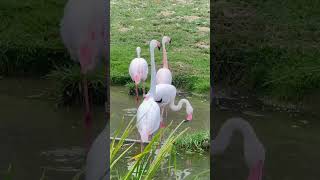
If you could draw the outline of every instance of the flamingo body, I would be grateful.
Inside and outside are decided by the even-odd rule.
[[[68,50],[70,55],[73,60],[79,62],[81,66],[81,70],[84,74],[93,69],[97,63],[98,59],[104,56],[104,30],[103,26],[104,18],[104,1],[100,0],[95,0],[91,2],[84,0],[69,0],[66,5],[64,11],[64,15],[61,21],[60,26],[60,33],[63,42],[65,46]]]
[[[137,126],[139,133],[140,133],[142,142],[147,142],[150,135],[151,135],[156,132],[159,128],[160,124],[160,110],[158,105],[154,100],[153,98],[150,98],[146,99],[142,102],[137,111]]]
[[[157,71],[156,80],[157,80],[157,84],[172,84],[172,76],[171,71],[167,68],[161,68]]]
[[[148,65],[145,59],[141,58],[134,58],[131,62],[129,68],[129,73],[132,80],[137,84],[138,84],[142,81],[145,81],[147,79],[148,73]]]
[[[171,110],[175,111],[179,111],[182,107],[183,104],[187,105],[186,106],[186,111],[187,115],[186,120],[192,120],[193,109],[190,103],[187,99],[180,99],[177,105],[175,105],[176,90],[175,86],[168,84],[158,84],[156,87],[156,95],[155,99],[157,103],[158,102],[160,107],[163,108],[164,108],[167,106],[169,106]],[[163,112],[161,112],[161,117],[163,114]],[[162,121],[162,116],[161,119]]]

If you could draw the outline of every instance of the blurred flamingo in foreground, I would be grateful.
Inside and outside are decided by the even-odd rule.
[[[243,136],[244,142],[244,154],[246,163],[250,170],[248,180],[262,180],[262,175],[265,157],[265,151],[264,147],[257,137],[253,129],[249,123],[240,118],[231,118],[224,123],[217,136],[213,141],[212,146],[212,151],[213,155],[223,153],[229,144],[232,135],[234,131],[238,130]]]
[[[85,105],[85,121],[86,129],[90,130],[92,118],[89,102],[88,87],[86,76],[88,72],[94,69],[99,59],[104,56],[105,52],[104,45],[104,27],[103,29],[104,21],[104,0],[95,0],[91,1],[85,0],[69,0],[66,5],[64,11],[64,15],[61,21],[60,33],[65,46],[68,50],[70,55],[73,60],[80,63],[81,71],[83,78],[83,94]],[[90,143],[88,141],[87,147]],[[90,140],[89,136],[87,139]]]
[[[143,88],[143,95],[145,95],[145,80],[147,79],[148,71],[148,65],[145,59],[144,59],[140,57],[141,49],[142,48],[138,47],[136,49],[137,54],[137,58],[134,58],[131,62],[129,68],[129,73],[131,77],[131,78],[135,83],[136,97],[137,103],[138,101],[138,85],[142,80]]]
[[[159,128],[160,124],[160,110],[158,105],[155,101],[154,99],[156,92],[156,80],[155,78],[156,74],[155,63],[154,54],[154,50],[157,46],[158,47],[160,51],[160,44],[157,40],[152,40],[150,43],[151,65],[151,83],[148,97],[145,98],[138,108],[137,113],[137,121],[136,125],[141,137],[141,152],[143,149],[143,143],[148,141],[151,135],[156,132]]]

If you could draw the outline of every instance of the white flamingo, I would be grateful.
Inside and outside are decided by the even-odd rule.
[[[229,144],[231,138],[234,131],[239,131],[243,135],[244,143],[244,155],[246,163],[250,170],[248,180],[262,180],[262,175],[265,157],[265,150],[263,144],[259,140],[256,135],[253,129],[249,123],[240,118],[231,118],[224,123],[219,132],[217,136],[213,141],[212,146],[212,151],[213,155],[223,153]]]
[[[162,42],[163,60],[163,67],[158,70],[156,76],[157,84],[171,84],[172,82],[172,76],[171,72],[168,67],[167,53],[165,45],[169,43],[171,43],[171,38],[167,36],[165,36],[162,38]]]
[[[88,85],[86,77],[86,74],[90,71],[94,69],[99,59],[106,55],[106,50],[104,47],[104,36],[106,35],[104,32],[104,0],[95,0],[91,1],[83,0],[69,0],[65,6],[64,10],[64,14],[60,26],[60,32],[63,42],[65,46],[68,50],[70,55],[73,60],[80,63],[81,71],[82,76],[83,74],[83,93],[85,104],[85,121],[86,129],[90,131],[90,126],[92,122],[91,112],[89,102],[88,89]]]
[[[168,84],[158,84],[156,87],[156,95],[155,99],[161,108],[161,119],[160,126],[163,127],[164,127],[163,116],[163,114],[165,107],[169,106],[171,110],[176,111],[182,110],[181,109],[183,104],[185,104],[187,116],[186,115],[186,120],[190,121],[192,120],[193,112],[193,108],[190,103],[187,99],[180,99],[177,105],[173,104],[175,103],[176,94],[176,90],[175,86]]]
[[[135,82],[136,90],[136,96],[138,100],[138,85],[142,80],[143,88],[143,95],[145,95],[145,80],[147,79],[148,71],[148,65],[145,59],[144,59],[140,57],[141,49],[142,48],[138,47],[136,49],[137,57],[132,60],[129,67],[129,73],[131,77],[131,79]]]
[[[160,51],[160,44],[157,40],[152,40],[150,43],[151,65],[151,84],[148,97],[145,98],[138,108],[137,113],[137,123],[136,125],[141,137],[141,151],[143,147],[143,143],[148,141],[150,136],[159,129],[160,123],[160,110],[158,105],[155,101],[154,99],[156,92],[156,80],[155,78],[156,74],[155,63],[154,54],[154,50],[157,46],[158,47]]]

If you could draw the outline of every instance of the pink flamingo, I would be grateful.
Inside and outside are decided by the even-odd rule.
[[[141,49],[142,48],[138,47],[136,49],[137,54],[137,58],[134,58],[131,62],[129,68],[129,73],[131,77],[131,78],[135,83],[136,97],[137,103],[138,101],[138,85],[142,80],[143,88],[143,95],[145,95],[145,80],[147,79],[148,71],[148,65],[145,59],[141,58],[140,55]]]
[[[103,26],[104,22],[104,0],[95,0],[91,1],[83,0],[69,0],[66,5],[64,9],[64,13],[63,17],[61,21],[60,33],[65,46],[68,50],[70,55],[73,60],[80,63],[81,73],[83,76],[83,93],[85,104],[85,123],[87,130],[90,129],[92,118],[89,102],[88,89],[88,85],[86,77],[87,73],[95,68],[97,61],[105,55],[104,42],[104,30]],[[91,144],[89,141],[87,145]]]
[[[137,121],[136,126],[140,134],[141,140],[141,152],[143,149],[143,143],[148,141],[151,135],[159,129],[160,123],[160,110],[158,105],[155,101],[154,99],[156,92],[156,82],[155,78],[156,74],[155,63],[154,54],[154,50],[157,46],[158,47],[160,51],[160,44],[157,40],[152,40],[150,43],[151,65],[151,84],[148,97],[146,97],[140,105],[137,110]]]
[[[170,70],[169,70],[167,57],[167,53],[165,45],[169,43],[171,43],[171,38],[167,36],[165,36],[162,38],[162,42],[163,60],[163,67],[158,70],[156,75],[157,83],[158,84],[171,84],[172,82],[172,75]]]
[[[234,131],[238,130],[243,136],[244,142],[244,154],[246,163],[250,170],[248,180],[262,180],[262,175],[265,157],[265,151],[264,147],[257,137],[253,129],[249,123],[240,118],[231,118],[224,123],[217,136],[213,141],[212,146],[212,151],[213,155],[223,153],[227,146],[229,145],[231,137]]]
[[[167,55],[166,44],[170,44],[171,42],[171,38],[168,36],[164,36],[162,39],[162,43],[163,59],[162,57],[163,63],[163,67],[158,70],[157,73],[156,77],[157,79],[157,84],[172,84],[172,74],[170,70],[169,69]],[[161,109],[162,113],[164,108],[166,112],[166,119],[167,117],[167,108],[166,106],[162,106]]]
[[[187,116],[186,115],[186,120],[191,121],[193,116],[193,108],[190,103],[187,99],[180,99],[177,105],[173,104],[175,103],[176,94],[176,90],[175,86],[168,84],[158,84],[156,87],[156,95],[155,99],[156,101],[162,109],[161,110],[161,120],[160,125],[161,127],[165,127],[163,120],[163,116],[164,108],[167,106],[169,106],[171,110],[176,111],[182,110],[181,109],[183,104],[185,104]]]

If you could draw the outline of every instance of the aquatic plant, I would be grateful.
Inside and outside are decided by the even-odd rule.
[[[131,82],[129,83],[128,83],[125,85],[128,90],[128,94],[134,96],[135,96],[135,83]],[[141,83],[138,85],[138,91],[139,95],[142,95],[143,93],[143,87]],[[145,93],[147,93],[148,92],[150,88],[150,84],[149,83],[145,83]]]
[[[73,65],[75,66],[62,66],[56,67],[56,69],[50,72],[46,77],[51,80],[55,83],[54,89],[52,89],[52,94],[56,100],[59,105],[82,104],[82,80],[79,66]],[[93,104],[104,104],[105,100],[106,93],[105,92],[106,87],[105,80],[106,75],[102,68],[95,70],[95,72],[88,74],[87,78],[89,95],[91,98]]]
[[[177,149],[181,149],[185,150],[189,152],[203,152],[209,150],[210,143],[210,135],[209,131],[197,131],[199,132],[195,132],[189,133],[180,138],[175,142],[175,147],[176,145]]]
[[[122,174],[117,173],[116,178],[119,179],[137,179],[151,179],[156,176],[157,172],[161,169],[161,164],[165,163],[168,168],[168,174],[174,173],[174,176],[177,170],[176,163],[176,152],[177,150],[175,144],[177,140],[182,138],[182,136],[187,132],[189,128],[185,128],[185,129],[179,132],[178,131],[180,127],[183,123],[183,121],[174,129],[170,131],[171,123],[165,128],[160,129],[153,137],[152,139],[142,152],[135,156],[130,159],[131,165],[128,170],[128,171]],[[135,117],[134,117],[123,131],[120,139],[117,144],[115,138],[112,141],[110,147],[110,168],[114,173],[117,172],[116,166],[120,159],[121,159],[128,155],[129,150],[136,144],[134,143],[129,146],[130,147],[123,148],[126,139],[135,127],[132,124]],[[117,137],[123,129],[123,122],[120,127],[116,131],[113,136]],[[160,141],[161,137],[163,138],[165,133],[169,135],[164,139],[162,143]],[[199,174],[196,176],[195,177],[199,176]],[[202,173],[205,174],[206,172]]]

